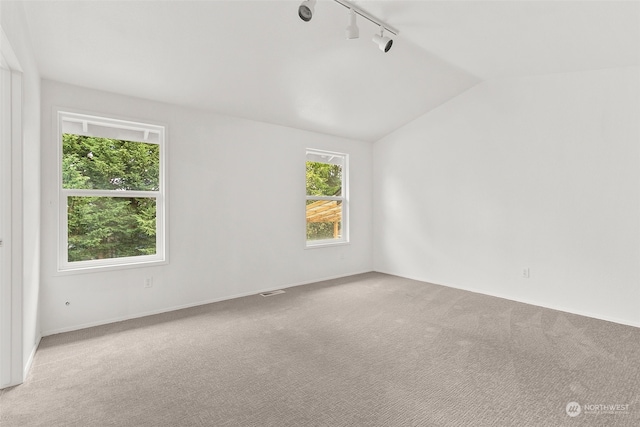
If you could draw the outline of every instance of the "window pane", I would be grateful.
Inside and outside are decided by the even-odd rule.
[[[64,189],[134,190],[143,191],[159,191],[160,150],[158,144],[154,144],[72,134],[63,134],[63,158],[62,167],[63,175],[62,180]]]
[[[92,197],[77,196],[69,196],[67,200],[68,224],[68,262],[146,255],[154,255],[156,251],[156,198]]]
[[[331,200],[308,200],[306,206],[307,240],[334,239],[339,239],[342,235],[342,202]]]
[[[320,162],[306,161],[306,194],[309,196],[342,196],[342,173],[343,167],[339,164],[331,164]]]

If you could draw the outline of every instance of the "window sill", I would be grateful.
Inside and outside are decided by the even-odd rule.
[[[62,268],[59,266],[55,274],[57,276],[62,276],[79,274],[98,273],[104,273],[119,270],[154,267],[160,266],[168,264],[168,260],[152,260],[148,261],[135,261],[118,264],[104,265],[98,265]]]
[[[312,243],[307,242],[305,248],[306,249],[312,249],[329,247],[336,246],[340,246],[349,245],[350,243],[349,241],[343,240],[338,241],[324,240],[319,240]]]

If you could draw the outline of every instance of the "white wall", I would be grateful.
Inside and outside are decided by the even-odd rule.
[[[372,144],[199,111],[42,80],[42,184],[43,188],[42,267],[41,309],[43,333],[48,334],[230,297],[372,270],[371,166],[372,162]],[[57,275],[56,270],[56,241],[57,237],[54,106],[84,110],[109,116],[164,123],[168,126],[169,222],[169,265],[95,273]],[[307,147],[344,152],[350,154],[351,216],[351,244],[327,248],[305,249],[305,194],[304,173],[305,151]],[[154,287],[145,290],[143,284],[145,276],[153,276]]]
[[[13,185],[20,195],[14,197],[14,201],[18,200],[18,206],[12,206],[13,213],[20,213],[14,220],[20,222],[19,239],[12,244],[22,246],[17,261],[19,268],[18,276],[22,282],[22,351],[23,373],[27,371],[40,339],[40,326],[38,313],[40,269],[40,117],[40,78],[27,31],[27,26],[22,2],[11,2],[1,1],[0,6],[0,24],[22,69],[21,77],[22,83],[22,140],[18,150],[17,157],[21,162],[12,165],[14,174]]]
[[[375,270],[629,324],[640,326],[640,187],[640,68],[627,68],[485,81],[374,144],[374,266]],[[530,279],[522,278],[522,268],[530,268]]]

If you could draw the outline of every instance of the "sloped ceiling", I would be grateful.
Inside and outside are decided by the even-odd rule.
[[[360,1],[354,3],[399,29],[393,48],[385,55],[370,40],[378,27],[359,18],[360,39],[346,41],[347,9],[331,0],[319,0],[312,21],[305,23],[297,17],[298,1],[62,1],[26,1],[24,5],[36,57],[43,78],[292,127],[373,142],[485,79],[614,67],[640,64],[640,1]]]

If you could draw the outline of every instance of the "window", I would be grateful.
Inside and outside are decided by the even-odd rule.
[[[58,112],[60,160],[59,164],[60,228],[59,270],[71,270],[111,266],[134,265],[165,260],[165,217],[164,127],[64,112]]]
[[[348,242],[348,189],[347,185],[348,169],[348,156],[344,154],[315,150],[307,150],[306,157],[306,237],[307,247]]]

